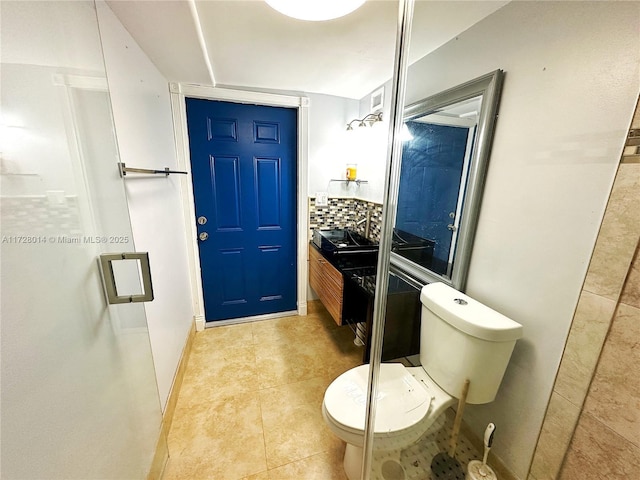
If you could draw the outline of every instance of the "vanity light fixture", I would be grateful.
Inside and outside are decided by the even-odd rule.
[[[338,18],[346,15],[354,11],[365,3],[366,0],[265,0],[270,7],[287,16],[297,19],[311,21],[323,21]]]
[[[358,122],[358,127],[362,127],[371,126],[377,122],[382,121],[382,112],[372,114],[368,114],[362,119],[355,119],[349,122],[346,129],[348,131],[353,130],[352,123]]]

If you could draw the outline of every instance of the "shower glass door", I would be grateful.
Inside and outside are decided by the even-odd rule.
[[[1,468],[0,477],[27,479],[144,479],[148,475],[160,433],[161,413],[144,307],[139,303],[109,306],[105,300],[97,259],[101,253],[135,252],[123,183],[117,168],[118,155],[94,2],[41,2],[3,1],[1,7],[1,152],[0,156],[1,244]],[[121,272],[127,283],[139,284],[137,269]]]
[[[399,20],[390,119],[391,130],[377,276],[363,463],[349,478],[375,479],[443,478],[465,480],[463,464],[476,454],[470,447],[458,449],[460,462],[455,458],[459,426],[448,407],[456,403],[453,397],[440,403],[432,399],[434,389],[428,390],[421,385],[431,383],[421,364],[421,289],[426,283],[443,282],[463,291],[473,241],[502,80],[502,70],[496,70],[477,78],[464,78],[456,85],[452,79],[465,73],[442,68],[446,62],[436,53],[425,56],[420,51],[424,33],[432,30],[440,15],[450,19],[460,18],[462,11],[469,12],[469,6],[445,1],[440,10],[431,2],[400,0]],[[404,305],[414,306],[412,327],[399,331],[385,307],[394,303],[394,287],[401,281],[414,288],[413,297],[404,299]],[[411,342],[412,350],[389,360],[390,343],[386,340],[394,334]],[[478,21],[494,12],[500,5],[476,1],[472,12]]]

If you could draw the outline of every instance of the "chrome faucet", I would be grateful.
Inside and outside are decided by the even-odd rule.
[[[367,210],[366,213],[366,217],[354,223],[354,227],[357,227],[361,225],[366,222],[364,236],[369,239],[370,230],[371,216],[371,211]]]

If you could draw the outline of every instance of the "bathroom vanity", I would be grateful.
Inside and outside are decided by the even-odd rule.
[[[420,339],[420,289],[410,284],[392,271],[389,276],[385,326],[383,339],[382,362],[419,353]],[[363,362],[368,363],[370,358],[370,348],[372,331],[376,276],[375,266],[370,268],[353,269],[345,273],[343,318],[347,324],[354,325],[361,322],[365,323],[365,334],[363,358]]]
[[[355,333],[357,323],[365,324],[363,362],[369,362],[376,278],[377,252],[377,244],[349,230],[314,231],[314,237],[309,246],[309,283],[338,325],[349,325]],[[383,349],[383,361],[419,353],[420,321],[420,312],[419,287],[410,284],[392,271],[390,275]]]

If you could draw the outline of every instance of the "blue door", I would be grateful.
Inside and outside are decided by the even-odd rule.
[[[295,310],[297,277],[296,246],[297,111],[293,109],[261,106],[188,98],[186,102],[193,185],[206,320],[213,321]]]

